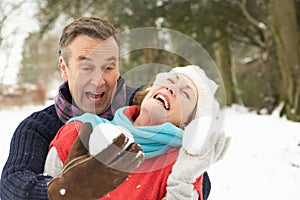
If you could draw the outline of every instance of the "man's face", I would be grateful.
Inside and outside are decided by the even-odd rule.
[[[91,38],[85,35],[79,35],[68,45],[68,62],[67,64],[61,56],[60,59],[60,68],[64,82],[68,82],[70,91],[74,101],[79,108],[85,112],[100,114],[104,112],[110,105],[115,94],[118,79],[120,75],[119,72],[119,63],[118,58],[119,52],[119,48],[113,37],[111,37],[105,40]]]

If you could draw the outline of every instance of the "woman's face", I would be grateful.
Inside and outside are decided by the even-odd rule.
[[[135,124],[138,125],[158,125],[167,122],[169,122],[179,127],[182,126],[189,121],[192,116],[194,110],[196,106],[198,94],[196,87],[192,81],[186,76],[182,74],[178,74],[173,72],[168,72],[170,73],[166,73],[154,82],[148,93],[145,97],[142,103],[139,117],[136,119]]]

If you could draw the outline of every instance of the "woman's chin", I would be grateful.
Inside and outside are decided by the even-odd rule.
[[[159,125],[165,123],[167,118],[167,111],[161,106],[153,106],[149,112],[149,117],[151,125]]]

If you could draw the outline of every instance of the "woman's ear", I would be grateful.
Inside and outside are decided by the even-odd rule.
[[[61,75],[64,82],[67,82],[68,81],[67,66],[62,56],[60,56],[59,59],[59,66]]]

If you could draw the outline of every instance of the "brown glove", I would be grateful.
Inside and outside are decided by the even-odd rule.
[[[93,157],[90,155],[88,149],[88,142],[92,131],[92,127],[90,123],[84,123],[72,147],[62,170],[61,174],[57,175],[48,185],[48,195],[51,200],[93,200],[102,197],[120,185],[126,179],[130,172],[134,170],[143,162],[144,156],[140,146],[136,143],[131,143],[125,150],[125,147],[128,141],[124,134],[119,135],[113,142],[113,143]]]

